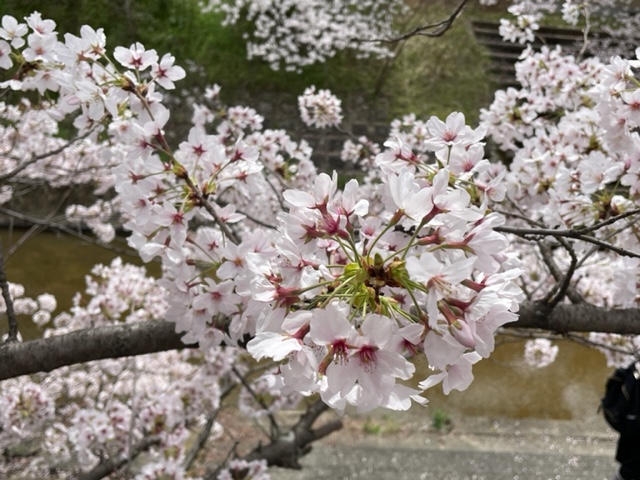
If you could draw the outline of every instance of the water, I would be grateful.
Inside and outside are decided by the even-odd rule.
[[[499,344],[490,358],[483,360],[473,367],[475,380],[465,392],[454,391],[446,397],[439,388],[435,388],[426,395],[430,399],[428,415],[433,415],[433,411],[440,410],[452,414],[522,418],[577,419],[599,415],[598,410],[599,401],[604,391],[604,382],[612,370],[606,366],[605,357],[598,351],[567,341],[559,342],[560,349],[556,361],[548,367],[536,368],[528,366],[523,360],[524,340],[513,341],[508,337],[501,337]]]
[[[557,361],[541,370],[527,366],[523,359],[524,341],[502,337],[493,355],[474,366],[475,382],[464,392],[455,391],[446,397],[438,386],[428,391],[429,407],[426,411],[420,407],[413,409],[417,415],[432,415],[438,410],[451,415],[474,415],[521,418],[575,419],[598,414],[597,409],[606,378],[610,372],[603,355],[595,350],[567,342],[562,342]],[[53,293],[59,300],[59,311],[69,308],[74,293],[85,289],[85,276],[96,263],[110,263],[118,254],[66,235],[43,233],[27,241],[7,262],[8,281],[25,284],[27,295],[34,297],[45,292]],[[25,340],[42,335],[40,328],[22,321],[20,330]],[[5,250],[18,241],[20,232],[4,232],[0,234]],[[429,372],[425,364],[418,365],[418,382]],[[6,332],[6,323],[0,319],[0,334]],[[126,261],[140,264],[139,260],[133,257],[122,257]],[[157,273],[157,264],[150,267]]]
[[[75,237],[51,232],[44,232],[30,238],[9,257],[6,262],[7,278],[9,282],[25,285],[25,295],[34,298],[43,293],[53,294],[58,299],[58,308],[54,315],[71,307],[73,295],[77,292],[83,292],[85,288],[85,277],[94,265],[99,263],[108,264],[117,256],[121,256],[125,262],[141,264],[140,260],[135,257],[117,254],[112,251],[96,245],[89,244]],[[1,230],[0,237],[5,253],[20,241],[25,230]],[[42,335],[41,328],[20,318],[19,330],[25,340],[36,338]],[[0,334],[5,333],[7,328],[4,322],[0,320]],[[152,266],[151,270],[158,271],[157,266]]]

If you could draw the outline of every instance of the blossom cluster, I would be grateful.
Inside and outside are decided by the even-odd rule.
[[[54,463],[48,463],[48,455],[31,458],[20,466],[23,473],[39,477],[46,476],[53,464],[64,470],[75,463],[89,470],[105,459],[127,458],[133,448],[146,438],[156,439],[146,451],[147,460],[137,473],[135,479],[158,478],[159,472],[170,473],[175,478],[187,478],[184,462],[188,437],[204,423],[207,412],[218,409],[223,389],[237,381],[230,371],[238,361],[238,351],[232,348],[206,352],[197,351],[169,352],[115,360],[105,360],[62,368],[49,376],[24,377],[3,381],[0,387],[0,442],[4,445],[35,442],[40,451],[51,452]],[[58,314],[48,325],[45,338],[71,331],[141,321],[157,321],[163,317],[167,307],[164,290],[141,267],[125,264],[118,257],[109,265],[97,265],[87,279],[87,286],[83,295],[77,293],[71,311]],[[223,425],[216,423],[210,437],[213,442],[222,435]],[[44,294],[37,300],[50,308],[54,306],[50,296]],[[7,473],[4,463],[0,462],[0,472]]]
[[[215,135],[206,131],[216,116],[201,115],[186,139],[174,150],[169,146],[163,130],[170,115],[155,87],[170,88],[184,73],[167,54],[162,58],[137,42],[129,48],[115,47],[113,61],[107,57],[103,33],[84,26],[81,38],[70,35],[40,58],[39,71],[47,72],[51,86],[29,77],[13,79],[12,88],[50,88],[60,93],[55,109],[61,114],[80,109],[75,125],[108,132],[126,153],[126,160],[113,169],[119,210],[132,234],[129,241],[146,261],[159,257],[164,265],[162,284],[169,293],[167,316],[188,341],[198,341],[203,348],[255,336],[247,346],[256,359],[268,357],[281,363],[277,381],[287,390],[307,394],[318,391],[325,401],[341,411],[348,402],[366,410],[380,406],[407,409],[412,398],[424,404],[423,390],[443,380],[446,389],[467,387],[472,378],[470,366],[493,350],[493,334],[500,325],[514,320],[521,294],[512,282],[521,272],[506,253],[506,238],[492,229],[504,220],[488,206],[499,198],[498,177],[492,174],[483,158],[483,129],[470,129],[462,114],[451,114],[445,122],[433,117],[424,126],[425,133],[416,151],[396,136],[376,158],[376,173],[364,191],[354,179],[339,192],[336,175],[318,174],[306,165],[310,151],[292,143],[281,132],[261,132],[261,122],[252,109],[238,109],[218,121]],[[411,378],[415,369],[406,357],[423,351],[436,372],[413,390],[399,382]],[[335,118],[338,101],[327,92],[319,92]],[[371,213],[362,192],[377,190]],[[48,35],[55,35],[51,25],[33,15],[27,24],[46,23]],[[283,149],[294,162],[281,163]]]
[[[319,90],[316,94],[316,88],[313,86],[307,88],[302,96],[298,100],[301,118],[304,123],[311,127],[321,128],[337,126],[341,123],[342,119],[341,101],[327,90]]]
[[[559,348],[557,345],[553,345],[549,339],[541,338],[532,340],[528,340],[525,345],[524,357],[527,364],[537,368],[543,368],[551,364],[555,361]]]
[[[237,382],[239,347],[244,348],[267,370],[241,398],[242,411],[259,418],[313,393],[339,412],[351,405],[364,412],[379,407],[401,410],[427,402],[425,391],[440,383],[446,393],[467,388],[473,379],[472,366],[492,353],[497,329],[515,320],[522,300],[550,299],[560,289],[596,305],[628,307],[637,304],[638,262],[618,256],[638,252],[638,233],[633,214],[640,195],[638,84],[634,70],[640,67],[640,50],[635,60],[579,60],[556,49],[526,50],[516,74],[523,88],[499,92],[477,128],[470,127],[461,113],[421,120],[409,115],[393,122],[383,148],[364,138],[346,145],[344,156],[366,169],[362,181],[348,180],[341,189],[338,174],[317,173],[308,143],[295,141],[283,130],[264,129],[262,116],[250,107],[220,108],[217,85],[194,104],[193,124],[185,138],[173,145],[165,131],[170,115],[165,96],[185,74],[170,54],[160,55],[138,43],[107,52],[105,32],[87,26],[58,42],[54,23],[34,12],[24,23],[5,15],[0,32],[0,66],[16,72],[4,85],[18,91],[56,92],[55,100],[41,108],[2,105],[2,171],[15,177],[34,168],[49,181],[69,182],[56,169],[99,182],[98,193],[114,189],[114,199],[67,209],[68,219],[89,225],[106,241],[114,236],[107,226],[116,217],[131,233],[128,240],[144,261],[160,260],[163,278],[155,282],[138,269],[119,262],[96,268],[88,280],[86,301],[77,296],[71,311],[55,317],[48,335],[127,322],[170,320],[187,343],[198,342],[201,350],[68,367],[39,381],[23,378],[2,384],[0,403],[2,440],[38,435],[59,458],[76,458],[89,469],[105,458],[126,458],[135,443],[149,437],[156,441],[137,479],[184,475],[185,450],[191,427],[205,422],[205,413],[219,408],[223,384]],[[273,27],[285,7],[290,23],[270,39],[296,41],[300,11],[322,28],[325,2],[212,2],[213,7],[226,9],[232,24],[244,7],[257,22],[256,39]],[[304,123],[321,128],[339,124],[341,118],[340,101],[327,91],[310,89],[298,100]],[[571,242],[540,240],[537,250],[496,230],[509,221],[511,226],[584,232]],[[309,59],[277,46],[260,52],[276,65],[286,56],[294,67],[328,56],[308,48]],[[557,349],[545,341],[530,342],[527,355],[537,366],[547,365]],[[360,7],[377,16],[376,2],[328,2],[338,17],[346,4],[353,21],[361,22]],[[219,478],[233,478],[241,470],[262,479],[265,465],[232,462]],[[66,143],[56,137],[57,122],[71,116],[82,138]],[[508,167],[486,158],[485,136],[512,157]],[[426,378],[415,378],[414,359],[424,355],[432,371]],[[50,314],[56,306],[48,296],[36,300],[39,310]],[[370,36],[382,34],[373,22],[366,27]],[[571,273],[563,286],[558,271]],[[554,2],[529,2],[541,8]],[[256,399],[271,397],[269,406]]]
[[[102,195],[113,187],[113,176],[110,169],[116,164],[114,159],[121,153],[116,145],[110,145],[106,142],[97,142],[86,136],[77,136],[67,141],[61,137],[55,106],[47,101],[34,106],[28,99],[23,99],[15,106],[0,101],[0,115],[4,121],[0,124],[0,178],[4,181],[0,191],[0,204],[6,204],[13,199],[18,200],[32,191],[34,184],[43,184],[52,189],[69,188],[84,186],[95,195]],[[102,200],[91,209],[87,209],[80,205],[70,205],[67,214],[67,220],[86,225],[105,242],[111,241],[115,235],[112,211],[107,200]]]
[[[387,47],[375,41],[396,37],[392,20],[409,9],[404,1],[396,0],[381,2],[374,0],[307,0],[303,2],[294,0],[270,0],[266,1],[236,0],[230,2],[218,0],[203,0],[201,4],[204,11],[212,10],[224,13],[226,26],[236,24],[243,15],[254,29],[247,33],[247,55],[249,59],[256,58],[263,59],[275,70],[299,71],[301,67],[324,61],[340,51],[349,49],[355,51],[358,57],[379,56],[390,56],[391,52]]]
[[[7,285],[8,292],[13,308],[14,313],[19,316],[25,316],[38,326],[42,326],[46,324],[51,320],[51,316],[57,307],[57,300],[53,295],[46,293],[39,295],[35,298],[25,296],[25,286],[9,282]],[[7,315],[7,306],[4,297],[0,297],[0,313]],[[2,339],[6,338],[6,334]]]
[[[512,17],[500,19],[499,32],[505,41],[527,44],[536,43],[536,36],[541,24],[547,16],[561,17],[570,27],[582,27],[584,43],[578,42],[574,47],[575,51],[582,50],[599,55],[603,58],[630,52],[636,47],[637,30],[640,23],[640,14],[629,0],[565,0],[561,1],[539,0],[512,0],[508,10]],[[601,33],[598,35],[584,36],[596,29]],[[539,39],[541,43],[545,43],[544,39]],[[481,0],[481,4],[489,4]]]
[[[573,279],[568,285],[576,301],[578,297],[593,304],[606,307],[635,308],[638,300],[638,230],[636,216],[640,191],[638,157],[640,142],[637,129],[640,124],[636,107],[639,90],[636,70],[640,67],[640,50],[632,61],[616,56],[606,63],[597,58],[580,60],[558,48],[544,48],[539,52],[527,51],[525,57],[516,66],[516,76],[522,87],[498,92],[491,107],[482,112],[481,119],[491,139],[512,157],[503,184],[506,189],[504,208],[513,217],[512,224],[525,228],[542,228],[584,232],[585,236],[563,243],[552,238],[543,241],[538,252],[522,250],[521,257],[531,268],[526,280],[530,300],[548,298],[558,280],[557,271],[573,271]],[[613,347],[614,364],[628,357],[635,349],[633,341],[627,343],[627,356],[614,353],[621,350],[619,337],[597,334],[596,343]]]

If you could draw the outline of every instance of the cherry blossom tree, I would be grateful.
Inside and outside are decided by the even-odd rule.
[[[440,384],[445,392],[466,389],[473,380],[473,365],[493,352],[496,333],[509,326],[563,333],[604,348],[612,362],[624,362],[636,353],[637,338],[610,335],[640,334],[638,291],[638,99],[640,58],[582,59],[552,48],[526,51],[516,69],[521,89],[500,90],[475,127],[468,126],[462,112],[423,120],[410,115],[393,122],[384,145],[355,137],[345,144],[343,159],[363,168],[361,177],[340,183],[337,172],[317,172],[308,143],[294,140],[284,131],[264,129],[262,117],[250,107],[220,108],[219,87],[213,84],[193,105],[192,125],[186,137],[174,143],[169,138],[170,95],[187,73],[169,52],[161,54],[139,43],[109,49],[104,31],[88,26],[60,37],[54,22],[35,12],[23,20],[4,15],[0,32],[0,66],[12,74],[1,86],[24,96],[19,104],[1,103],[1,200],[6,203],[29,182],[92,185],[96,203],[66,208],[67,221],[85,224],[102,243],[112,241],[116,224],[129,231],[128,243],[145,262],[161,261],[162,277],[154,282],[142,268],[116,262],[95,267],[71,310],[52,318],[56,300],[47,294],[30,299],[22,286],[11,284],[0,267],[0,284],[10,331],[0,349],[0,436],[4,443],[36,444],[51,455],[21,460],[17,467],[35,474],[54,467],[83,478],[102,478],[124,469],[131,478],[186,478],[201,446],[224,436],[217,416],[231,390],[241,389],[242,412],[267,419],[268,443],[241,454],[231,448],[203,478],[267,478],[266,463],[294,467],[312,442],[339,428],[338,421],[312,427],[324,409],[368,411],[379,407],[400,410],[427,403],[428,389]],[[309,87],[298,100],[302,121],[318,128],[338,128],[342,119],[341,103],[330,91]],[[526,357],[541,367],[553,360],[555,346],[538,338],[527,345]],[[48,328],[43,339],[19,342],[17,314]],[[276,410],[303,403],[309,407],[294,425],[285,430],[276,419]],[[433,371],[425,378],[417,377],[412,359],[425,356]],[[65,140],[57,133],[65,119],[77,133]],[[509,162],[490,161],[487,142]],[[133,460],[144,451],[146,460],[142,467]],[[195,434],[195,448],[186,447]]]

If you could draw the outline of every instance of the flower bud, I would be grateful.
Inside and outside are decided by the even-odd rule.
[[[458,320],[451,324],[449,328],[450,332],[459,343],[464,346],[469,348],[474,349],[476,345],[476,340],[470,327],[464,320]]]

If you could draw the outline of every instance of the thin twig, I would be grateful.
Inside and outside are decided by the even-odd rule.
[[[255,392],[244,376],[243,376],[235,366],[231,368],[233,372],[238,378],[242,384],[252,396],[257,403],[267,412],[267,416],[270,422],[272,430],[269,436],[272,440],[280,435],[280,427],[272,413],[269,410],[269,408],[259,395]]]
[[[42,224],[33,224],[18,240],[18,241],[14,243],[8,251],[6,255],[7,258],[11,257],[19,248],[31,238],[46,230],[46,225]],[[57,206],[49,213],[44,221],[47,222],[51,222],[58,210],[62,207],[69,197],[71,193],[71,189],[67,189],[60,199]]]
[[[559,303],[563,299],[569,288],[572,277],[575,272],[578,261],[577,257],[573,248],[565,239],[561,238],[562,244],[571,257],[570,264],[559,283],[557,283],[555,288],[551,289],[548,295],[543,299],[547,312],[550,313]]]
[[[275,230],[278,228],[274,225],[272,225],[262,221],[242,210],[236,210],[237,212],[243,215],[249,220],[257,224],[270,229]]]
[[[348,136],[350,139],[359,144],[368,151],[370,155],[374,155],[377,153],[372,150],[368,144],[360,140],[360,138],[358,137],[350,131],[343,128],[339,126],[335,126],[337,127],[334,127],[337,131]]]
[[[621,233],[625,230],[634,226],[634,224],[638,223],[639,219],[637,219],[632,222],[618,229],[613,231],[603,238],[607,240]],[[578,268],[584,264],[588,258],[599,250],[599,246],[593,246],[580,260],[577,265]]]
[[[82,234],[74,229],[62,224],[41,219],[22,213],[14,211],[0,205],[0,213],[19,220],[33,224],[42,226],[63,232],[82,240],[90,244],[96,245],[122,255],[125,255],[133,257],[137,256],[137,252],[131,249],[120,248],[109,244],[104,243],[88,235]]]
[[[80,136],[73,138],[63,145],[53,150],[37,155],[32,155],[31,158],[22,163],[12,170],[0,176],[0,183],[13,177],[29,166],[37,162],[38,161],[61,153],[75,143],[89,136],[93,132],[90,129],[88,132]]]
[[[135,427],[135,422],[138,417],[136,407],[136,393],[139,376],[137,365],[137,356],[132,359],[133,380],[132,385],[130,412],[131,410],[131,418],[128,432],[127,445],[126,472],[130,476],[131,470],[132,462],[137,454],[134,450],[133,440]]]
[[[198,454],[202,449],[206,443],[216,419],[220,411],[219,407],[213,409],[207,414],[205,425],[199,433],[197,438],[189,452],[185,455],[185,459],[183,463],[185,470],[189,470],[192,466]],[[220,396],[219,403],[221,403],[234,389],[236,385],[230,385]]]
[[[558,282],[563,278],[563,275],[555,262],[551,249],[548,243],[539,240],[538,247],[541,254],[542,258],[554,279]],[[574,303],[581,303],[585,300],[572,288],[567,288],[566,291],[567,297]]]
[[[6,274],[5,258],[2,243],[0,240],[0,287],[5,304],[7,320],[9,328],[6,343],[18,341],[18,329],[17,320],[12,299],[9,291],[9,287]]]
[[[591,25],[590,20],[589,8],[583,4],[581,8],[582,8],[584,14],[585,20],[585,27],[583,30],[583,44],[576,58],[579,62],[582,59],[588,47],[589,43],[589,34]]]
[[[511,233],[524,238],[531,236],[537,236],[542,237],[546,236],[571,238],[584,241],[612,251],[622,256],[636,258],[640,258],[640,253],[633,252],[616,246],[602,241],[593,237],[577,233],[572,230],[560,230],[541,228],[537,229],[531,228],[523,228],[503,226],[501,227],[495,227],[494,230],[503,233]]]
[[[613,352],[628,355],[637,355],[636,351],[612,345],[590,340],[582,334],[569,333],[557,334],[549,332],[531,330],[527,331],[516,329],[501,328],[497,331],[499,335],[504,336],[528,339],[533,339],[542,338],[556,341],[567,340],[590,348],[594,348],[606,349]]]
[[[604,227],[614,223],[622,219],[632,216],[640,214],[640,209],[635,209],[607,219],[607,220],[600,222],[589,227],[586,227],[574,230],[577,234],[586,234],[600,229]]]
[[[440,37],[450,29],[456,19],[461,13],[468,0],[462,0],[451,15],[447,18],[441,21],[432,24],[420,26],[395,38],[387,39],[380,39],[368,40],[368,41],[384,43],[394,43],[402,41],[415,36]]]
[[[151,447],[160,443],[160,439],[156,436],[151,436],[143,439],[135,445],[129,455],[113,459],[105,459],[90,471],[80,475],[78,480],[99,480],[117,471],[125,465],[128,461],[128,457],[132,454],[134,458]]]

